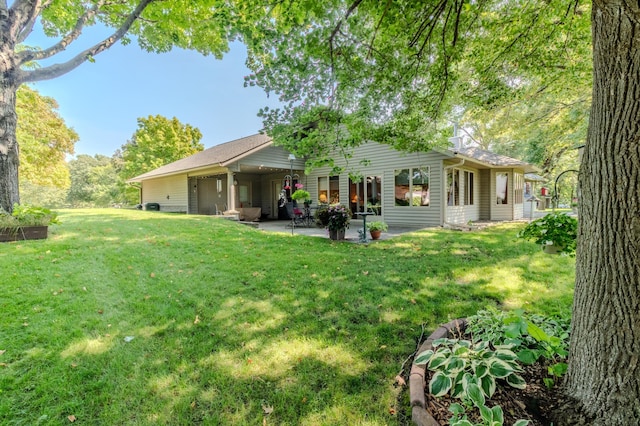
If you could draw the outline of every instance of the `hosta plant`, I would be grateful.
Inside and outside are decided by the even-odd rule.
[[[473,341],[486,341],[494,345],[510,345],[521,364],[530,365],[543,358],[549,362],[548,371],[549,377],[544,379],[546,386],[552,386],[556,378],[561,377],[566,371],[567,365],[564,361],[568,355],[569,335],[569,320],[548,318],[535,315],[525,315],[524,310],[517,310],[510,312],[505,312],[494,310],[483,310],[468,318],[467,330],[471,333]]]
[[[519,374],[522,370],[518,363],[517,357],[508,345],[499,345],[491,349],[489,342],[480,342],[474,343],[468,340],[442,338],[434,341],[433,346],[435,350],[427,350],[418,355],[415,360],[416,364],[426,364],[426,368],[434,372],[429,384],[429,392],[436,397],[449,393],[451,397],[469,400],[468,389],[469,380],[476,380],[485,397],[491,398],[496,389],[496,381],[500,379],[511,386],[521,389],[526,387],[525,381]]]

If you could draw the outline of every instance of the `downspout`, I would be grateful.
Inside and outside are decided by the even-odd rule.
[[[453,224],[446,221],[446,217],[447,197],[446,198],[447,192],[446,193],[447,185],[446,179],[447,175],[447,171],[452,168],[459,166],[461,166],[465,163],[465,159],[460,159],[459,163],[454,164],[443,167],[443,171],[442,182],[443,182],[442,189],[442,199],[443,201],[441,210],[442,218],[442,226],[447,225],[454,226],[458,226],[455,224]]]

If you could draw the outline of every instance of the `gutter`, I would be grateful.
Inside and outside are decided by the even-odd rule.
[[[447,171],[452,168],[456,167],[461,166],[465,163],[466,159],[460,159],[459,163],[454,164],[443,167],[442,178],[443,185],[442,186],[442,199],[443,201],[441,209],[442,221],[442,226],[446,225],[455,226],[457,224],[453,224],[446,221],[446,216],[445,212],[447,204],[446,191],[447,184],[446,181]]]

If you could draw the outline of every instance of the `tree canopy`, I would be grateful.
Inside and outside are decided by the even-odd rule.
[[[17,137],[21,147],[21,157],[20,172],[22,179],[36,185],[67,189],[70,184],[69,172],[66,163],[66,156],[74,153],[74,147],[79,138],[78,134],[66,125],[63,119],[57,111],[58,107],[57,103],[53,98],[42,96],[35,90],[27,86],[22,86],[18,92],[16,109],[18,116]]]
[[[72,70],[87,61],[95,61],[96,56],[118,42],[128,43],[135,39],[142,49],[155,52],[166,52],[175,47],[195,50],[204,54],[212,54],[219,58],[228,50],[228,42],[238,36],[234,26],[233,3],[222,1],[170,1],[136,0],[111,1],[97,0],[15,0],[10,2],[0,0],[0,207],[11,212],[15,203],[19,203],[19,152],[16,134],[17,119],[16,112],[16,91],[24,83],[56,78]],[[50,45],[42,47],[33,47],[29,37],[38,21],[52,41]],[[86,36],[86,29],[97,24],[114,30],[110,35],[97,42]],[[71,58],[62,56],[62,52],[71,52]]]
[[[139,175],[203,150],[204,146],[200,142],[202,135],[198,129],[188,124],[183,124],[176,118],[169,119],[160,115],[138,118],[138,128],[128,142],[122,146],[122,163],[121,176],[126,179]]]
[[[563,124],[561,130],[584,135],[591,80],[591,42],[589,6],[578,2],[556,1],[511,1],[371,2],[335,0],[316,4],[302,1],[274,5],[267,16],[249,18],[261,22],[246,38],[251,53],[248,63],[254,72],[247,80],[247,84],[257,84],[279,95],[285,105],[283,109],[262,111],[268,128],[279,141],[300,154],[318,153],[318,138],[331,146],[345,146],[369,139],[387,143],[404,150],[419,150],[445,144],[454,122],[486,123],[489,116],[494,115],[493,122],[498,123],[498,116],[521,109],[529,121],[533,108],[543,121],[545,116],[571,115],[571,105],[580,104],[579,123]],[[299,137],[323,133],[309,145]],[[257,0],[244,7],[254,10],[261,1]],[[513,119],[505,116],[506,123]]]

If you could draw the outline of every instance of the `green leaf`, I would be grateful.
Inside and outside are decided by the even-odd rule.
[[[496,388],[496,383],[495,378],[488,374],[481,378],[481,387],[484,393],[487,397],[491,398],[495,392]]]
[[[428,368],[431,370],[435,370],[439,367],[443,365],[448,361],[448,355],[441,352],[436,352],[430,359]]]
[[[493,407],[492,408],[494,422],[495,421],[502,425],[504,421],[503,411],[501,407],[497,405]]]
[[[507,376],[506,380],[508,384],[515,388],[520,389],[525,389],[526,387],[526,383],[524,379],[520,376],[514,373]]]
[[[528,322],[527,330],[528,334],[532,337],[537,341],[549,341],[549,337],[542,329],[531,322]]]
[[[485,397],[483,392],[479,386],[475,384],[470,384],[467,390],[467,394],[469,397],[477,407],[482,407],[485,403]]]
[[[453,413],[455,415],[461,415],[465,413],[465,409],[464,408],[461,404],[455,403],[454,403],[449,406],[449,411]]]
[[[491,375],[497,378],[503,378],[514,372],[514,368],[506,362],[499,359],[495,359],[491,362],[489,370]]]
[[[490,423],[493,422],[493,414],[492,409],[484,405],[482,405],[478,407],[482,418],[486,423]]]
[[[437,371],[433,376],[429,384],[429,392],[436,397],[445,395],[450,389],[452,385],[452,381],[450,377],[439,371]]]
[[[481,378],[485,376],[488,372],[489,370],[486,364],[482,363],[481,363],[477,365],[475,369],[475,375],[477,378]]]
[[[434,353],[432,350],[428,350],[419,354],[414,361],[414,365],[415,364],[419,365],[428,363]]]
[[[536,352],[530,349],[523,349],[517,353],[517,357],[519,361],[523,364],[528,365],[534,364],[537,360],[538,356]]]
[[[527,426],[529,424],[529,420],[521,419],[520,419],[516,421],[513,426]]]
[[[498,358],[502,360],[508,361],[512,361],[517,359],[517,355],[513,352],[512,351],[503,349],[499,349],[494,352],[494,355]]]
[[[557,363],[548,367],[549,374],[559,377],[563,376],[566,373],[568,366],[566,363]]]
[[[445,369],[448,374],[456,374],[461,371],[464,370],[466,363],[461,359],[457,357],[451,357],[446,365]]]
[[[554,379],[552,378],[543,378],[543,381],[546,387],[550,389],[554,387],[555,383]]]

